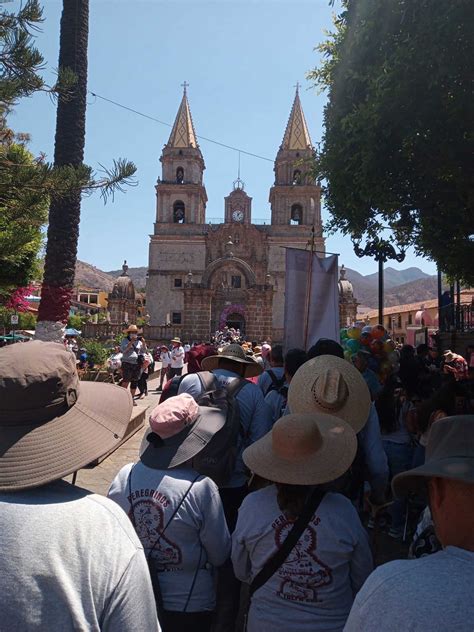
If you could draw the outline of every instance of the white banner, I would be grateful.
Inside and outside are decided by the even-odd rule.
[[[329,338],[339,341],[339,303],[338,280],[338,256],[319,257],[314,253],[308,251],[292,248],[286,248],[285,312],[284,321],[285,335],[284,339],[285,351],[294,348],[300,348],[308,350],[320,338]]]

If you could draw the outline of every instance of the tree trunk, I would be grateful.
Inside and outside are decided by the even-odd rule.
[[[49,211],[49,224],[48,228],[44,275],[38,315],[37,337],[44,340],[61,340],[64,327],[67,322],[74,281],[80,220],[81,192],[78,188],[70,192],[67,196],[52,200]],[[63,8],[60,31],[59,68],[70,68],[75,74],[77,78],[72,94],[67,99],[59,98],[57,110],[54,163],[57,166],[71,165],[75,167],[82,165],[84,155],[87,82],[87,60],[89,0],[63,0]]]

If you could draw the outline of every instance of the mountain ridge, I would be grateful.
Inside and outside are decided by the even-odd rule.
[[[437,275],[432,276],[415,267],[411,267],[404,270],[396,270],[388,266],[384,271],[385,298],[384,302],[386,307],[436,298],[437,294]],[[106,291],[111,291],[116,278],[122,274],[122,269],[105,272],[88,263],[78,260],[76,266],[75,284]],[[363,275],[350,268],[346,268],[346,278],[352,283],[355,297],[360,304],[369,308],[376,308],[378,303],[378,273]],[[136,290],[140,290],[146,286],[147,266],[131,267],[127,271],[135,286]]]

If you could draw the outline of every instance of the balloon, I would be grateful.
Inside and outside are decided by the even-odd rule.
[[[385,341],[383,346],[385,353],[389,354],[395,350],[395,342],[394,344],[393,340],[390,339],[386,341]]]
[[[378,324],[373,327],[371,332],[374,339],[379,339],[383,337],[386,333],[386,331],[383,325]]]
[[[368,325],[362,328],[362,333],[371,333],[372,331],[372,326]]]
[[[348,337],[348,333],[347,328],[342,328],[340,331],[340,337],[342,341]]]
[[[370,332],[366,332],[362,331],[361,335],[360,340],[361,345],[367,346],[371,346],[370,345],[372,341],[372,336]]]
[[[360,344],[358,340],[353,339],[349,339],[346,344],[347,349],[351,351],[352,353],[356,353],[360,348]]]
[[[355,327],[352,327],[347,330],[347,336],[351,339],[359,340],[357,339],[359,339],[361,335],[361,331],[359,328]]]
[[[353,353],[349,350],[345,350],[347,351],[344,351],[344,357],[347,361],[351,362],[352,361],[352,357]]]

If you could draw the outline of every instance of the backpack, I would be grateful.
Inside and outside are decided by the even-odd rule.
[[[345,496],[352,501],[357,501],[363,493],[365,479],[367,481],[364,449],[358,433],[357,436],[357,452],[349,470],[340,477],[328,485],[330,489]]]
[[[239,437],[245,438],[240,416],[240,411],[236,396],[244,386],[249,382],[244,379],[235,379],[224,385],[220,384],[212,373],[204,371],[197,374],[203,385],[203,394],[196,400],[201,408],[201,414],[205,414],[205,408],[214,409],[218,408],[225,417],[225,424],[212,438],[205,448],[193,458],[193,467],[198,473],[210,477],[219,488],[228,483],[234,471],[238,452]]]
[[[285,373],[281,378],[277,378],[277,377],[273,370],[266,370],[270,377],[272,382],[265,392],[265,396],[273,390],[277,390],[279,392],[282,387],[284,387],[286,380]]]
[[[213,480],[218,487],[224,486],[230,479],[234,472],[238,449],[239,436],[244,437],[243,427],[241,423],[239,406],[235,396],[249,382],[244,379],[236,379],[225,385],[221,385],[213,374],[208,371],[202,371],[195,374],[199,377],[202,387],[202,393],[196,400],[201,409],[201,415],[206,415],[205,409],[208,408],[214,412],[216,408],[224,415],[226,420],[224,425],[212,438],[205,448],[193,458],[193,468],[202,475],[207,476]],[[186,375],[174,377],[166,383],[159,403],[178,394],[180,384]]]

